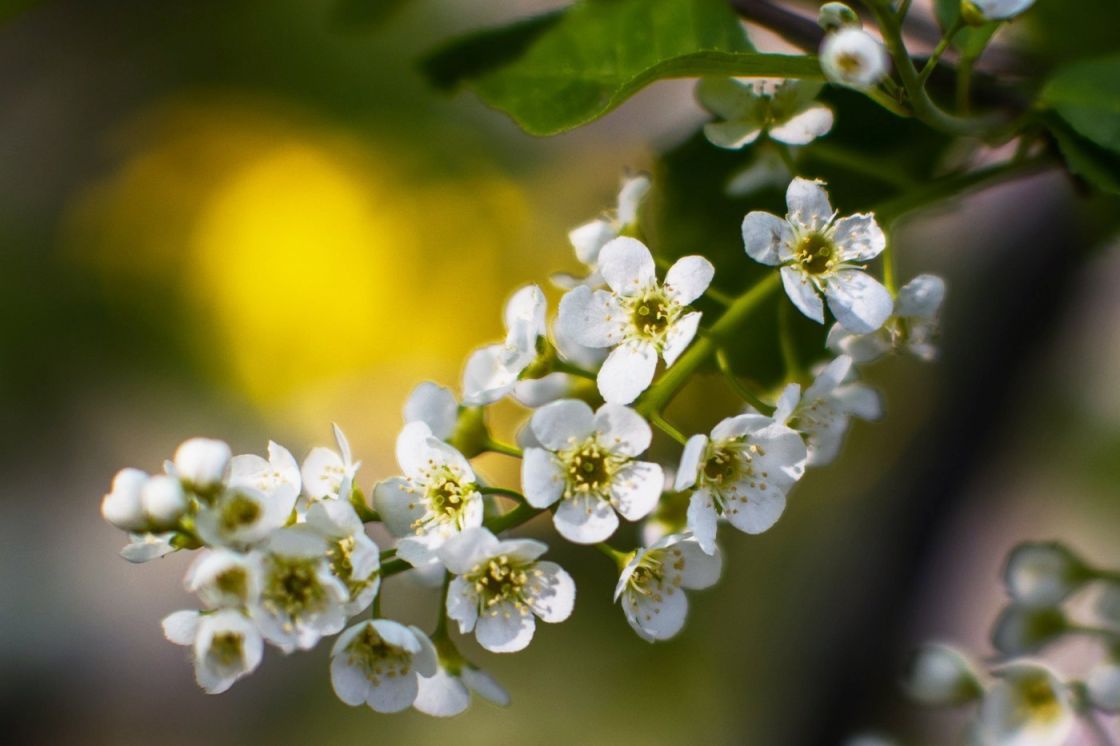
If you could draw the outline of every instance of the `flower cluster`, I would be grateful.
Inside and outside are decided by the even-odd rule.
[[[1026,542],[1013,549],[1007,560],[1003,577],[1010,601],[992,627],[992,643],[999,655],[986,667],[954,647],[938,643],[925,644],[915,654],[905,684],[908,695],[919,704],[938,707],[976,705],[975,715],[968,724],[970,742],[982,745],[1027,744],[1034,746],[1059,746],[1069,743],[1095,742],[1102,730],[1096,715],[1120,713],[1120,573],[1093,568],[1059,543]],[[1098,642],[1097,654],[1082,678],[1065,676],[1037,656],[1076,636]],[[1089,606],[1097,620],[1074,620],[1067,606]]]
[[[390,713],[408,708],[443,717],[466,709],[472,692],[499,705],[509,701],[502,687],[459,652],[451,634],[472,635],[485,651],[506,654],[527,648],[539,622],[560,623],[573,614],[576,582],[560,565],[545,559],[546,543],[504,534],[546,512],[562,540],[596,547],[616,563],[616,598],[626,622],[646,641],[663,641],[681,632],[688,612],[687,591],[711,587],[721,575],[720,524],[754,535],[773,527],[808,466],[823,466],[835,459],[852,418],[876,419],[883,409],[877,392],[859,379],[857,367],[895,350],[932,359],[943,284],[923,275],[894,294],[872,276],[868,264],[887,248],[886,236],[870,213],[836,218],[823,183],[797,178],[789,186],[786,218],[751,211],[742,223],[746,267],[748,258],[781,269],[745,294],[747,301],[784,285],[790,303],[823,324],[826,304],[835,320],[825,358],[809,378],[791,366],[784,384],[755,397],[731,369],[724,371],[743,404],[708,432],[685,437],[661,411],[708,357],[723,354],[729,339],[708,334],[697,303],[710,291],[715,267],[702,256],[685,256],[660,271],[653,254],[641,240],[640,201],[652,185],[645,175],[625,181],[616,211],[572,231],[569,238],[588,273],[559,280],[565,292],[551,321],[545,291],[533,284],[516,291],[505,306],[505,339],[474,351],[465,365],[461,395],[429,381],[418,385],[404,406],[404,424],[395,441],[399,474],[378,480],[366,500],[349,443],[336,425],[336,448],[313,448],[301,465],[281,446],[270,442],[267,456],[232,455],[226,443],[198,438],[184,443],[159,476],[128,468],[117,475],[101,506],[106,520],[131,534],[125,558],[143,562],[180,549],[201,549],[186,575],[186,587],[199,598],[199,609],[174,612],[163,621],[167,639],[192,648],[198,682],[207,692],[221,692],[259,665],[266,642],[289,654],[334,635],[329,676],[344,703]],[[832,112],[811,102],[817,90],[786,86],[765,94],[709,81],[701,95],[729,120],[711,130],[730,144],[768,129],[772,138],[801,143],[828,130]],[[442,585],[442,609],[431,632],[380,615],[381,580],[404,571]],[[509,398],[527,410],[514,446],[495,437],[487,425],[486,407]],[[472,460],[487,451],[521,459],[519,488],[494,487]],[[681,444],[679,461],[658,464],[649,454],[656,427]],[[610,543],[623,522],[645,522],[646,545],[622,551]],[[716,324],[740,323],[754,303],[730,303]],[[381,551],[365,530],[380,523],[394,544]],[[688,505],[675,519],[657,510],[665,499]]]

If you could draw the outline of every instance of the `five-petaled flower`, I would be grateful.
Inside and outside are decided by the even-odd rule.
[[[892,313],[892,299],[885,287],[865,272],[860,264],[878,256],[886,247],[885,235],[871,214],[858,214],[837,220],[822,182],[796,178],[788,186],[786,197],[788,214],[785,220],[767,212],[755,211],[748,213],[742,224],[742,233],[747,254],[760,263],[781,267],[781,278],[790,299],[805,316],[824,324],[824,307],[820,295],[824,295],[834,316],[845,329],[859,334],[877,330]]]
[[[427,636],[415,626],[406,626],[387,619],[374,619],[361,622],[345,630],[337,639],[332,649],[330,670],[332,685],[338,697],[349,706],[367,705],[376,712],[387,713],[400,712],[413,704],[419,691],[419,678],[433,676],[437,669],[436,652]]]
[[[540,446],[526,448],[522,465],[522,483],[526,499],[532,507],[547,508],[559,501],[553,520],[557,531],[569,541],[587,544],[603,541],[615,531],[619,522],[615,511],[632,521],[645,517],[655,506],[662,491],[664,480],[663,469],[655,463],[636,460],[650,445],[652,433],[647,422],[631,408],[607,403],[594,413],[586,403],[576,400],[560,400],[536,410],[530,421],[531,430]]]
[[[807,458],[807,448],[797,432],[762,415],[746,414],[725,419],[715,426],[708,437],[701,434],[693,435],[685,445],[675,483],[676,491],[693,489],[687,513],[688,527],[705,553],[714,553],[718,518],[724,517],[738,530],[751,534],[763,533],[776,522],[784,510],[788,491],[803,474]]]
[[[479,348],[468,358],[463,377],[463,399],[466,406],[477,406],[493,403],[512,391],[519,378],[539,356],[539,343],[546,334],[546,300],[539,286],[529,285],[516,292],[507,303],[504,313],[504,321],[507,332],[505,342]]]
[[[458,623],[460,631],[465,634],[473,630],[480,645],[493,652],[510,653],[525,649],[534,635],[536,617],[547,623],[563,622],[571,613],[575,598],[575,586],[571,577],[556,563],[538,560],[548,547],[539,541],[524,539],[499,540],[489,530],[480,527],[465,531],[444,544],[439,551],[439,559],[454,576],[449,585],[446,600],[447,616]]]
[[[223,609],[203,615],[199,612],[186,610],[171,613],[162,622],[165,637],[174,644],[192,647],[197,682],[207,693],[214,694],[226,691],[239,679],[255,670],[263,657],[263,641],[256,627],[240,610]]]
[[[831,327],[826,344],[834,353],[847,355],[860,364],[872,362],[892,350],[905,351],[926,362],[934,360],[939,352],[934,342],[939,332],[939,314],[945,293],[945,282],[939,277],[927,274],[918,276],[898,290],[892,315],[877,331],[865,334],[851,333],[838,323]]]
[[[638,223],[638,212],[642,201],[651,189],[650,177],[644,173],[625,178],[617,197],[616,209],[598,218],[583,224],[569,232],[568,236],[579,261],[592,271],[586,278],[576,278],[566,274],[553,275],[553,280],[558,286],[568,289],[581,284],[597,287],[602,285],[603,279],[598,269],[600,253],[603,247],[612,240],[635,228]]]
[[[327,555],[333,575],[344,583],[349,593],[349,598],[345,605],[346,616],[353,616],[369,606],[380,588],[380,554],[377,546],[365,532],[365,528],[355,509],[348,501],[322,501],[311,506],[307,513],[305,526],[318,534],[327,542]]]
[[[1048,667],[1038,662],[1023,660],[1005,666],[994,673],[998,681],[986,691],[981,704],[975,729],[976,743],[986,746],[1005,746],[1009,744],[1019,744],[1035,746],[1059,746],[1068,743],[1077,721],[1073,695],[1069,687]]]
[[[576,287],[562,298],[557,323],[562,332],[581,345],[598,348],[613,348],[598,373],[597,380],[600,393],[607,402],[629,404],[650,385],[654,375],[659,354],[670,367],[695,337],[701,315],[688,306],[707,290],[714,273],[712,263],[700,256],[688,256],[679,260],[668,270],[664,284],[657,281],[654,260],[647,247],[636,239],[622,237],[612,241],[601,250],[599,268],[610,290],[593,290],[587,286]]]
[[[815,82],[785,80],[768,89],[766,83],[744,83],[732,78],[705,78],[698,84],[696,93],[701,105],[724,120],[705,124],[704,131],[707,139],[716,146],[729,149],[739,149],[756,141],[764,131],[775,141],[796,146],[805,145],[831,131],[834,119],[832,109],[815,101],[823,85]]]
[[[373,495],[374,504],[389,531],[400,538],[397,549],[398,556],[416,566],[427,564],[435,560],[435,552],[444,541],[463,530],[481,525],[483,516],[483,503],[475,475],[467,459],[455,448],[435,438],[426,423],[416,421],[406,425],[399,434],[396,445],[396,458],[405,475],[381,481],[375,488]]]
[[[672,638],[682,629],[687,615],[688,602],[683,589],[698,590],[713,586],[719,578],[722,566],[722,557],[717,549],[707,554],[691,536],[672,533],[649,546],[636,551],[622,570],[615,592],[615,601],[620,601],[628,624],[643,638],[651,642]]]

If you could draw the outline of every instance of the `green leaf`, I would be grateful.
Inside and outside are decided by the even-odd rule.
[[[974,59],[980,56],[1000,24],[996,22],[991,22],[978,27],[967,26],[956,33],[953,39],[953,45],[960,50],[963,56],[970,59]],[[935,11],[937,19],[943,33],[951,29],[957,22],[960,16],[961,0],[935,0]]]
[[[334,7],[332,21],[339,26],[367,28],[374,27],[386,22],[399,12],[408,4],[409,0],[337,0]]]
[[[817,60],[809,57],[755,53],[739,20],[725,0],[582,0],[566,10],[496,31],[485,31],[452,44],[429,58],[423,66],[436,84],[446,87],[464,82],[489,105],[509,114],[527,132],[538,135],[555,134],[584,124],[604,115],[646,85],[659,79],[713,75],[807,78],[822,78]]]
[[[1077,134],[1060,118],[1052,116],[1047,118],[1046,122],[1071,173],[1081,177],[1100,190],[1110,194],[1120,196],[1120,156],[1104,149]]]
[[[1078,133],[1100,146],[1120,154],[1120,54],[1107,57],[1072,63],[1058,69],[1044,87],[1040,98],[1042,102],[1049,105]]]

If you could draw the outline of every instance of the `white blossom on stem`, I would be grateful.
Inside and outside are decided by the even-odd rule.
[[[602,285],[603,279],[597,268],[601,250],[609,242],[637,226],[639,209],[642,201],[651,189],[650,177],[644,173],[624,179],[618,195],[616,208],[601,217],[583,224],[569,232],[568,236],[579,261],[592,271],[586,278],[576,278],[566,274],[553,275],[553,282],[568,290],[582,283],[594,287]]]
[[[538,560],[548,547],[539,541],[524,539],[499,540],[487,529],[479,527],[465,531],[444,544],[439,551],[439,558],[454,577],[450,582],[446,599],[446,611],[449,618],[457,622],[461,633],[467,634],[473,631],[479,644],[491,652],[508,653],[524,649],[533,638],[536,617],[547,623],[563,622],[571,613],[575,598],[575,586],[571,577],[556,563]]]
[[[785,219],[758,210],[747,214],[741,227],[746,252],[754,260],[770,266],[779,266],[783,284],[790,299],[803,314],[819,323],[824,323],[824,296],[833,315],[846,330],[862,334],[878,330],[891,315],[893,303],[890,294],[882,284],[865,272],[862,263],[875,258],[886,248],[886,237],[872,214],[858,214],[839,219],[832,208],[823,182],[796,178],[789,185],[786,195],[788,213]]]
[[[828,106],[815,102],[823,84],[809,81],[785,80],[771,87],[764,82],[745,83],[732,78],[704,78],[697,84],[696,95],[702,105],[723,120],[704,125],[704,134],[712,144],[725,149],[739,149],[754,142],[765,132],[775,141],[794,146],[805,145],[831,131],[834,119],[832,110]]]
[[[231,458],[230,446],[222,441],[205,438],[192,438],[181,444],[176,451],[173,461],[175,473],[189,489],[205,493],[221,483]]]
[[[615,531],[619,523],[616,511],[628,520],[635,521],[647,516],[656,505],[663,489],[664,477],[660,465],[635,459],[651,445],[652,433],[647,422],[635,410],[619,405],[605,404],[594,414],[586,403],[576,400],[560,400],[536,410],[530,421],[531,430],[540,447],[526,448],[522,464],[522,484],[527,503],[542,510],[560,501],[553,518],[557,532],[570,541],[587,544],[603,541]]]
[[[351,448],[345,435],[337,424],[331,424],[338,450],[337,452],[321,446],[313,448],[303,463],[301,470],[303,492],[309,503],[325,499],[349,499],[354,478],[361,464],[352,460]]]
[[[364,525],[353,506],[348,502],[340,500],[317,502],[309,508],[306,517],[306,525],[327,541],[327,554],[333,574],[344,583],[349,593],[349,599],[345,605],[346,616],[357,615],[371,604],[380,587],[380,556],[378,547],[366,533]]]
[[[586,286],[577,287],[562,298],[557,323],[562,332],[581,345],[597,348],[612,348],[597,376],[599,390],[606,402],[629,404],[650,385],[654,375],[659,354],[670,367],[694,338],[702,315],[688,306],[707,290],[714,273],[712,263],[700,256],[688,256],[679,260],[668,270],[664,283],[657,281],[654,260],[647,247],[635,239],[624,237],[613,240],[601,250],[599,267],[610,290],[594,290]]]
[[[208,545],[242,548],[264,541],[272,531],[285,525],[292,514],[294,499],[282,501],[249,486],[239,485],[226,487],[214,497],[211,503],[203,504],[195,518],[198,535]]]
[[[222,609],[212,613],[202,614],[196,611],[178,611],[167,616],[162,623],[165,636],[173,643],[192,647],[196,681],[207,693],[214,694],[226,691],[239,679],[255,670],[263,658],[263,644],[260,632],[240,610]]]
[[[416,710],[437,717],[452,717],[465,711],[469,705],[472,693],[494,704],[504,707],[509,705],[510,697],[507,691],[487,672],[464,660],[439,661],[439,668],[433,676],[419,679],[419,691],[413,705]]]
[[[434,437],[447,442],[454,433],[458,422],[459,404],[453,392],[449,389],[428,380],[419,384],[412,390],[404,406],[403,415],[405,423],[420,422],[427,424]]]
[[[859,90],[870,90],[886,78],[890,70],[890,57],[881,42],[861,28],[846,25],[839,30],[826,34],[820,50],[820,64],[826,78],[832,83]]]
[[[332,685],[338,697],[349,706],[366,705],[376,712],[391,713],[403,711],[412,705],[418,695],[420,678],[433,676],[437,671],[436,653],[428,637],[416,627],[403,625],[387,619],[374,619],[361,622],[349,628],[340,635],[332,648],[330,669]]]
[[[469,357],[464,371],[463,384],[464,405],[472,406],[486,405],[497,401],[512,391],[520,376],[539,356],[539,341],[545,336],[546,299],[539,286],[529,285],[516,292],[507,303],[504,313],[504,321],[507,332],[505,341],[478,349]]]
[[[259,553],[242,554],[225,548],[203,550],[187,571],[184,584],[187,590],[198,595],[204,606],[210,609],[247,607],[259,598],[262,580],[261,557]]]
[[[1055,606],[1063,601],[1091,578],[1091,573],[1081,560],[1063,545],[1055,542],[1024,542],[1015,547],[1008,556],[1004,571],[1004,581],[1010,595],[1016,603],[1024,606],[1039,607]]]
[[[762,415],[745,414],[724,419],[713,428],[710,437],[699,434],[692,436],[685,445],[675,483],[676,491],[692,490],[687,515],[688,527],[705,552],[714,553],[717,523],[721,516],[739,530],[751,534],[763,533],[778,520],[785,508],[787,493],[803,474],[808,454],[804,441],[797,432]]]
[[[286,507],[288,515],[293,510],[301,489],[301,479],[300,466],[289,450],[270,440],[268,446],[268,460],[254,454],[235,456],[230,463],[228,485],[232,487],[248,487],[267,496],[269,500],[277,504],[277,511]]]
[[[686,534],[674,534],[665,537],[648,547],[637,550],[623,569],[615,589],[615,601],[620,601],[628,623],[642,638],[652,642],[672,638],[682,629],[687,615],[688,603],[684,589],[695,590],[710,587],[718,581],[722,566],[722,558],[717,547],[712,553],[706,553],[694,539]]]
[[[898,290],[892,316],[876,331],[865,334],[851,333],[837,322],[830,330],[826,344],[834,353],[849,355],[857,364],[869,363],[892,351],[905,351],[924,361],[933,361],[937,356],[938,350],[934,343],[939,333],[939,315],[945,292],[945,282],[939,277],[927,274],[918,276]]]
[[[983,746],[1061,746],[1067,743],[1074,730],[1077,718],[1072,695],[1067,685],[1049,668],[1041,663],[1025,660],[1006,665],[993,673],[998,680],[984,695],[979,711],[975,732],[977,742]]]

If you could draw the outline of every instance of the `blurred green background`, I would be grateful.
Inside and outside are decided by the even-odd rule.
[[[500,305],[515,286],[575,266],[565,232],[609,205],[624,169],[652,168],[655,151],[686,139],[703,119],[686,81],[659,84],[595,125],[549,140],[534,140],[469,97],[447,98],[427,89],[414,64],[424,51],[458,31],[562,5],[558,2],[419,0],[380,20],[363,3],[304,0],[170,2],[59,0],[36,5],[0,26],[0,397],[4,520],[0,524],[0,703],[7,743],[541,743],[836,743],[860,727],[908,730],[926,722],[892,695],[891,681],[909,645],[930,635],[985,648],[984,631],[1002,602],[996,580],[1003,553],[1021,538],[1065,538],[1098,562],[1120,564],[1115,487],[1120,465],[1120,256],[1107,246],[1083,258],[1105,233],[1084,219],[1074,185],[1047,173],[902,224],[895,236],[904,278],[921,271],[943,272],[951,284],[944,360],[931,367],[894,359],[868,375],[887,392],[888,420],[855,428],[839,463],[806,477],[777,528],[759,537],[727,534],[725,578],[716,589],[694,595],[690,623],[678,640],[653,646],[636,638],[611,600],[615,571],[601,555],[557,541],[546,524],[532,524],[580,586],[576,611],[569,623],[541,629],[527,652],[503,658],[469,648],[512,691],[508,711],[480,703],[452,722],[348,708],[333,697],[327,670],[328,645],[287,658],[270,649],[261,670],[217,698],[196,689],[186,653],[163,640],[158,620],[192,601],[181,587],[186,555],[135,567],[116,556],[124,537],[98,517],[99,499],[120,466],[155,469],[186,436],[227,438],[238,452],[261,452],[271,437],[301,455],[342,424],[363,463],[362,487],[395,472],[391,451],[405,395],[421,379],[457,386],[461,362],[472,347],[500,334]],[[719,385],[687,390],[671,411],[680,425],[699,431],[736,406]],[[436,608],[435,595],[400,578],[386,584],[385,612],[427,627]],[[498,482],[517,479],[511,463],[492,457],[479,467]],[[497,429],[509,436],[517,412],[500,410]]]

